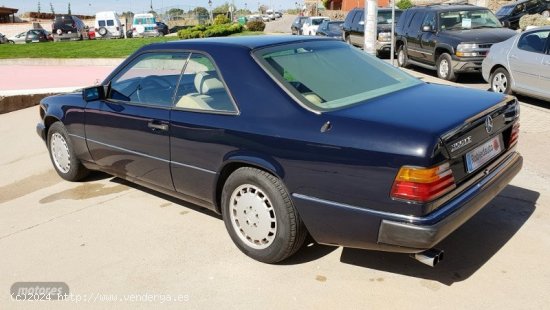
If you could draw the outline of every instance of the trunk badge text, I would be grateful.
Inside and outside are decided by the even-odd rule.
[[[469,136],[465,138],[452,144],[451,147],[451,152],[453,152],[471,143],[472,142],[472,138],[473,137]]]

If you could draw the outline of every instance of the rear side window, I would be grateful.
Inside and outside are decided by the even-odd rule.
[[[541,54],[545,52],[546,41],[547,41],[549,36],[550,30],[546,30],[544,31],[540,31],[532,33],[523,34],[521,38],[519,39],[518,44],[518,48],[522,50],[537,53],[541,53]]]
[[[103,27],[106,26],[106,22],[103,20],[102,20],[98,21],[98,23],[99,27]]]
[[[417,12],[412,19],[410,24],[409,26],[411,31],[419,31],[425,15],[425,12]]]
[[[193,53],[189,59],[184,72],[179,82],[178,91],[175,97],[175,107],[197,111],[212,112],[219,112],[232,113],[237,111],[223,82],[220,75],[212,62],[207,56],[197,53]]]
[[[107,26],[114,26],[114,20],[107,20]]]

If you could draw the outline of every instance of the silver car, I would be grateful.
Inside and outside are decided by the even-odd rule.
[[[494,92],[505,93],[509,94],[513,92],[545,100],[550,100],[550,27],[546,26],[529,30],[519,34],[507,40],[491,46],[488,56],[484,60],[482,64],[482,70],[483,78],[490,84],[491,88]]]

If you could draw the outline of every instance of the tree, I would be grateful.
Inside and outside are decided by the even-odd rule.
[[[246,9],[240,9],[235,12],[235,15],[240,16],[253,14],[252,13],[250,10]]]
[[[268,8],[266,5],[260,5],[259,9],[259,13],[264,14],[265,14]]]
[[[55,15],[55,10],[52,3],[50,1],[50,9],[52,14]]]
[[[196,7],[193,11],[194,14],[200,16],[209,16],[209,10],[203,7]]]
[[[226,2],[226,3],[213,9],[213,13],[216,14],[224,13],[228,13],[229,11],[230,4]]]
[[[398,8],[404,10],[412,7],[415,5],[410,1],[412,0],[399,0],[396,4],[396,5]]]
[[[169,10],[165,13],[168,15],[173,16],[179,16],[184,15],[184,11],[181,9],[177,8],[173,8]]]
[[[40,16],[41,10],[40,0],[39,2],[38,0],[38,6],[37,11],[39,16]]]
[[[330,9],[330,7],[332,0],[322,0],[323,5],[326,9]]]
[[[71,15],[72,15],[71,10],[71,5],[69,1],[68,6],[68,14]]]

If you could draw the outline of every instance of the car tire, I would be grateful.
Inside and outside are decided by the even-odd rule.
[[[293,255],[303,244],[307,234],[306,228],[293,204],[287,191],[281,180],[271,174],[259,169],[251,167],[244,167],[236,170],[230,175],[224,185],[221,199],[223,220],[230,236],[238,248],[245,254],[258,261],[266,263],[277,263]]]
[[[352,44],[351,40],[350,35],[346,35],[348,36],[345,36],[345,41],[347,44],[352,45]]]
[[[454,71],[452,64],[452,60],[451,56],[447,53],[442,53],[438,58],[436,64],[437,74],[439,78],[449,81],[456,81],[457,77]]]
[[[547,18],[550,17],[550,10],[546,10],[541,13],[542,16]]]
[[[8,44],[14,44],[16,43],[12,40],[8,40]]]
[[[66,129],[61,122],[55,122],[50,127],[48,131],[47,141],[47,145],[51,161],[58,175],[64,179],[70,181],[78,181],[89,175],[89,170],[83,166],[79,159],[77,158],[68,133]]]
[[[491,90],[496,93],[510,94],[512,93],[511,88],[511,78],[508,71],[504,68],[500,67],[493,72],[490,77],[490,82]]]
[[[405,45],[400,45],[397,52],[397,63],[399,67],[406,68],[409,66],[408,62],[408,58],[407,51],[405,47]]]
[[[100,27],[98,31],[97,31],[100,36],[103,37],[107,35],[108,31],[105,27]]]

